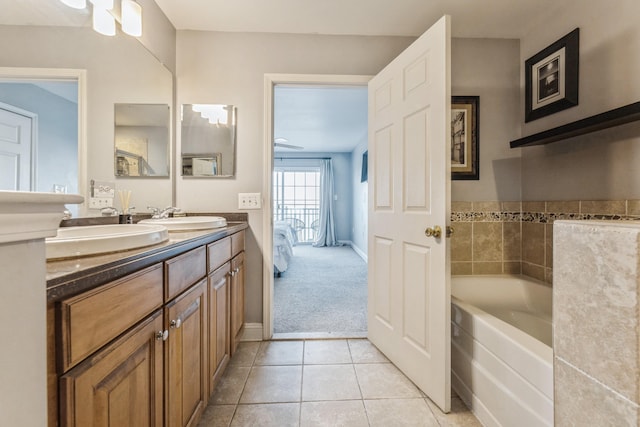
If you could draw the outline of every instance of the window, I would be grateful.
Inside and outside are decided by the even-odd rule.
[[[320,190],[320,170],[316,168],[275,168],[273,177],[274,221],[286,221],[290,223],[296,232],[298,241],[302,243],[309,243],[315,241],[317,234],[319,218]]]

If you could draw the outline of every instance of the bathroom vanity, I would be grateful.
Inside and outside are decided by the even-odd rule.
[[[48,416],[49,426],[120,425],[190,426],[197,424],[209,398],[235,350],[244,325],[244,246],[246,223],[229,223],[227,227],[212,230],[172,232],[168,241],[147,248],[47,263],[47,322]]]

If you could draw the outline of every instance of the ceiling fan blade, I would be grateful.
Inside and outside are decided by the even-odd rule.
[[[292,149],[299,150],[303,150],[303,147],[289,144],[285,144],[276,142],[274,142],[274,146],[277,147],[287,148]]]

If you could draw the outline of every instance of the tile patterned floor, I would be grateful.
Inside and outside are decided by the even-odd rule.
[[[248,342],[241,343],[216,389],[198,427],[287,426],[343,426],[347,427],[388,426],[427,426],[431,427],[456,426],[473,427],[481,425],[460,399],[454,395],[450,414],[444,414],[366,339]]]

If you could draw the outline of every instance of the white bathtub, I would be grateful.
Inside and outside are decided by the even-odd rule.
[[[552,297],[551,287],[522,276],[452,276],[452,343],[451,356],[453,388],[473,411],[484,426],[525,426],[553,426],[553,404]]]

